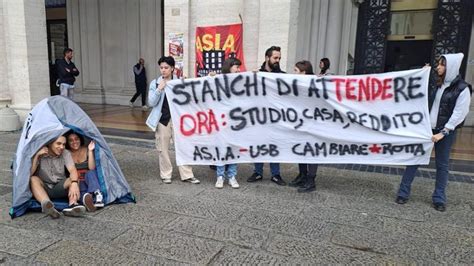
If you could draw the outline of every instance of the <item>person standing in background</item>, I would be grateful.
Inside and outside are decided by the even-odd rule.
[[[142,108],[145,112],[148,108],[146,104],[146,94],[147,80],[145,66],[144,67],[145,62],[143,58],[140,58],[138,63],[133,67],[133,70],[135,78],[136,93],[134,94],[129,103],[130,108],[133,108],[133,105],[137,97],[141,95]]]
[[[74,92],[74,86],[75,78],[80,74],[74,63],[71,61],[73,57],[73,50],[70,48],[65,48],[63,54],[65,58],[57,60],[58,81],[60,89],[60,94],[73,100]]]

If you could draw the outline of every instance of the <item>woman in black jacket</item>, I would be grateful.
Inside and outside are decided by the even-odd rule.
[[[444,55],[439,59],[436,71],[438,75],[438,79],[437,88],[429,94],[429,104],[431,125],[433,133],[432,140],[435,144],[436,178],[435,189],[432,195],[432,199],[433,207],[439,211],[446,211],[446,196],[445,191],[449,175],[449,157],[452,145],[455,140],[456,130],[462,126],[469,110],[472,87],[461,78],[459,74],[459,70],[463,57],[462,53],[457,54],[448,54]],[[397,204],[405,204],[409,199],[411,184],[414,178],[418,165],[407,166],[402,178],[396,200]]]

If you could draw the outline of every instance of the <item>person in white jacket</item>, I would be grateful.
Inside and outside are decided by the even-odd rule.
[[[471,85],[467,83],[460,77],[459,72],[463,57],[463,53],[442,55],[438,62],[436,70],[438,76],[438,80],[436,88],[428,94],[430,114],[430,118],[433,135],[432,140],[435,144],[436,177],[435,188],[432,197],[433,207],[438,211],[446,211],[446,190],[449,174],[449,160],[451,148],[455,140],[456,130],[463,126],[466,117],[469,111],[472,89]],[[407,166],[401,181],[396,200],[397,204],[405,204],[409,199],[411,184],[413,181],[418,165]]]
[[[159,161],[160,175],[163,182],[168,184],[171,183],[172,173],[173,169],[169,155],[169,147],[171,138],[174,138],[173,132],[173,128],[169,106],[166,95],[164,90],[167,82],[176,78],[173,74],[175,66],[175,61],[173,57],[169,56],[164,56],[159,59],[158,64],[160,69],[161,75],[152,81],[149,86],[148,97],[149,106],[153,108],[146,122],[147,126],[154,131],[155,131],[156,147],[159,153]],[[181,181],[195,184],[199,184],[200,182],[196,177],[195,179],[191,166],[178,166]]]

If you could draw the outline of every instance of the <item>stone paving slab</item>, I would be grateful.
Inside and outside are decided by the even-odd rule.
[[[10,266],[25,265],[38,265],[36,266],[44,265],[48,265],[48,264],[36,261],[35,260],[34,256],[25,257],[14,255],[8,253],[0,252],[0,265]]]
[[[278,212],[283,212],[287,213],[296,214],[300,213],[303,207],[300,203],[290,199],[282,197],[272,197],[271,199],[255,194],[250,197],[248,195],[232,191],[213,189],[215,190],[206,190],[198,195],[199,198],[212,198],[219,202],[227,202],[241,205],[246,206],[250,206],[255,209],[259,209],[270,210]]]
[[[111,245],[116,246],[137,252],[145,253],[151,255],[162,257],[187,263],[203,264],[207,263],[221,250],[224,245],[223,243],[209,239],[192,237],[188,235],[180,233],[163,231],[152,228],[135,228],[128,231],[111,242]]]
[[[149,193],[143,198],[139,202],[140,205],[153,206],[160,210],[179,214],[202,218],[212,219],[222,221],[234,221],[242,215],[243,210],[237,206],[232,207],[226,206],[219,202],[212,199],[190,198],[183,196],[175,196]],[[187,186],[192,184],[183,184]]]
[[[368,228],[375,230],[382,230],[384,227],[384,217],[365,212],[361,212],[339,209],[328,208],[312,205],[314,206],[307,206],[300,216],[311,219],[315,219],[332,223],[339,224],[344,224]]]
[[[198,185],[180,182],[177,169],[173,172],[174,183],[166,186],[159,178],[158,154],[152,145],[125,145],[120,142],[112,142],[111,147],[137,199],[137,204],[113,205],[79,219],[69,217],[53,220],[41,213],[29,213],[12,221],[7,213],[12,201],[11,173],[5,160],[0,161],[0,263],[11,265],[54,264],[162,264],[246,264],[287,264],[296,265],[333,264],[473,264],[474,212],[473,183],[449,182],[447,212],[437,212],[430,206],[434,180],[426,178],[415,178],[411,199],[406,205],[398,205],[394,201],[401,174],[392,172],[385,174],[370,172],[353,171],[324,166],[318,170],[317,191],[300,195],[295,188],[277,185],[269,180],[269,166],[265,164],[264,181],[248,184],[245,179],[252,174],[253,164],[238,165],[238,178],[241,188],[236,190],[226,186],[222,189],[215,189],[216,174],[207,166],[194,167],[194,173],[202,182]],[[0,152],[11,154],[15,150],[19,133],[0,133]],[[291,181],[297,173],[298,164],[281,164],[281,173],[286,181]]]
[[[184,183],[177,179],[173,180],[172,184],[166,184],[162,182],[162,180],[157,177],[153,177],[147,180],[139,182],[135,182],[131,184],[134,193],[139,197],[146,194],[151,193],[158,193],[167,195],[178,196],[183,197],[183,185],[186,185],[186,197],[193,197],[204,191],[205,189],[209,189],[210,186],[201,184],[196,185]]]
[[[217,240],[222,241],[249,248],[260,248],[267,238],[268,233],[262,230],[258,230],[240,226],[235,223],[221,222],[216,222],[197,218],[182,216],[184,217],[179,217],[174,221],[169,223],[165,229],[165,230],[174,231]]]
[[[10,186],[14,185],[13,184],[12,172],[9,165],[5,167],[7,168],[0,168],[0,174],[1,178],[0,179],[0,184]],[[0,161],[0,167],[2,166]]]
[[[129,225],[118,224],[108,221],[104,221],[87,216],[78,218],[61,216],[59,219],[50,219],[48,216],[43,219],[23,225],[23,229],[28,229],[32,231],[36,231],[49,232],[62,239],[79,239],[86,241],[107,242],[115,238],[131,228]]]
[[[323,241],[310,241],[279,235],[275,235],[268,246],[267,250],[270,252],[282,255],[286,257],[295,259],[302,258],[310,259],[313,264],[393,264],[402,262],[404,264],[413,264],[415,261],[400,261],[400,260],[372,252],[366,252],[354,249],[339,246]]]
[[[118,205],[114,205],[107,208],[102,212],[94,217],[98,219],[106,221],[111,221],[115,223],[119,223],[125,225],[125,226],[133,224],[133,225],[150,226],[162,228],[170,222],[174,220],[179,217],[178,215],[173,213],[161,211],[154,207],[146,206],[138,206],[135,204],[122,204]]]
[[[5,196],[5,195],[10,193],[12,190],[12,186],[6,185],[0,185],[0,196]]]
[[[277,233],[297,236],[303,238],[323,240],[329,240],[333,229],[329,223],[310,218],[306,218],[293,215],[284,215],[286,214],[260,210],[262,211],[248,211],[244,213],[237,223],[240,225],[261,230],[268,230]]]
[[[429,239],[432,241],[441,243],[446,241],[452,244],[469,247],[474,247],[474,227],[466,228],[456,228],[439,223],[435,220],[429,220],[426,222],[415,222],[387,217],[383,217],[383,229],[376,231],[383,232],[387,232],[395,234],[405,235],[409,237],[416,236]]]
[[[387,255],[408,257],[414,259],[432,261],[439,263],[462,264],[474,264],[474,247],[456,245],[448,242],[440,243],[432,239],[422,238],[418,236],[410,236],[404,235],[402,239],[395,233],[379,232],[373,231],[367,229],[347,226],[339,226],[333,233],[331,241],[332,243],[358,249],[371,251]]]
[[[121,169],[125,176],[129,177],[133,177],[133,180],[137,181],[148,180],[152,178],[159,178],[159,172],[157,154],[152,156],[157,158],[153,161],[151,158],[147,158],[145,154],[137,152],[124,151],[118,154],[113,153],[115,157],[119,163]]]
[[[27,230],[4,225],[0,226],[0,236],[2,236],[0,243],[0,252],[3,252],[19,256],[23,256],[25,257],[34,254],[56,242],[59,241],[59,238],[50,233],[36,230],[32,233],[31,231]]]
[[[36,261],[43,262],[48,264],[59,265],[73,264],[78,265],[186,265],[186,264],[160,257],[153,256],[111,246],[107,244],[99,244],[87,242],[68,240],[64,240],[54,244],[41,252],[35,257]]]
[[[209,265],[315,265],[311,260],[303,258],[296,259],[270,253],[269,252],[242,248],[235,246],[226,246],[213,260]]]

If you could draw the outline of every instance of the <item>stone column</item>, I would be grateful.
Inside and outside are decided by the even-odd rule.
[[[294,0],[260,0],[260,15],[258,38],[259,42],[258,47],[258,67],[265,59],[265,52],[269,47],[273,45],[281,47],[281,54],[282,58],[280,64],[283,71],[292,72],[294,62],[290,62],[290,60],[294,61],[295,55],[289,50],[296,46],[295,43],[295,39],[290,40],[290,35],[293,36],[292,31],[297,31],[297,11],[298,1]]]
[[[33,106],[41,100],[49,96],[49,75],[46,27],[45,5],[43,0],[23,0],[13,1],[3,0],[3,29],[7,71],[6,70],[7,80],[8,88],[12,102],[11,108],[17,111],[22,119],[26,116]]]
[[[329,2],[329,11],[327,23],[326,46],[326,57],[328,57],[331,63],[330,72],[337,74],[341,74],[339,67],[341,57],[346,60],[347,54],[341,53],[343,21],[344,19],[344,0],[333,0]]]
[[[7,73],[7,65],[4,63],[0,63],[0,98],[1,104],[4,102],[10,104],[11,98],[8,86]],[[5,29],[4,20],[6,19],[4,16],[4,5],[3,1],[0,1],[0,62],[7,62],[6,48],[5,43],[5,32],[4,27]]]

